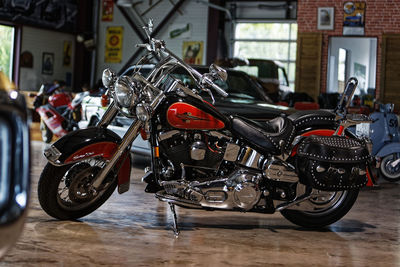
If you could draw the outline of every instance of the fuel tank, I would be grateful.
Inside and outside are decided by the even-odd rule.
[[[227,126],[228,120],[225,116],[220,113],[210,104],[202,100],[196,99],[189,97],[184,98],[186,99],[179,99],[175,98],[169,99],[168,103],[168,107],[166,111],[166,118],[169,125],[175,128],[181,129],[192,130],[214,130],[223,129]]]

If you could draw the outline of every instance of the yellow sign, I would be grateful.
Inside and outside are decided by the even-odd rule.
[[[63,56],[63,66],[69,66],[71,65],[72,47],[72,42],[70,41],[64,41]]]
[[[344,21],[343,26],[354,27],[364,27],[364,19],[366,3],[364,2],[345,2],[344,5]]]
[[[203,41],[184,41],[183,44],[183,58],[186,63],[191,64],[203,64]]]
[[[122,50],[123,32],[123,28],[122,26],[118,26],[116,27],[107,27],[106,39],[105,60],[106,63],[120,63],[122,60]]]

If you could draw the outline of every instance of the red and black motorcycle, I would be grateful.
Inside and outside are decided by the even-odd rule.
[[[346,135],[346,127],[369,121],[364,116],[347,114],[347,108],[357,85],[357,80],[353,78],[347,83],[346,90],[335,112],[324,111],[300,112],[287,117],[282,116],[261,124],[235,115],[225,116],[198,95],[200,90],[205,90],[212,96],[212,90],[226,97],[227,93],[218,86],[218,80],[226,78],[226,71],[212,64],[209,73],[202,75],[186,64],[165,47],[164,41],[151,38],[151,23],[146,31],[150,43],[138,46],[146,48],[148,52],[138,64],[157,58],[159,62],[146,78],[141,75],[139,69],[131,76],[118,77],[108,68],[103,73],[103,83],[113,101],[97,126],[72,132],[55,142],[45,153],[48,162],[41,175],[38,187],[39,200],[42,207],[49,215],[59,219],[76,219],[91,213],[104,203],[117,187],[120,194],[128,191],[130,184],[130,146],[139,133],[150,142],[152,149],[152,165],[143,178],[147,184],[146,192],[155,194],[159,200],[168,202],[174,215],[174,232],[178,234],[175,206],[212,210],[225,210],[267,213],[281,212],[284,217],[296,224],[306,227],[322,227],[336,222],[350,210],[356,200],[360,188],[367,183],[367,166],[370,158],[369,141]],[[106,128],[118,113],[135,119],[122,139]],[[190,89],[171,74],[176,67],[182,67],[189,73],[197,86]]]
[[[59,90],[59,84],[50,86],[42,85],[34,101],[34,106],[41,119],[40,126],[43,142],[49,143],[52,141],[53,135],[60,137],[65,135],[69,132],[73,130],[79,129],[78,123],[81,119],[81,103],[84,97],[87,93],[85,92],[76,94],[76,95],[72,100],[71,94],[62,90]]]

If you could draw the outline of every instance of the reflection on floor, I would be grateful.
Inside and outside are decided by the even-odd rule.
[[[269,215],[246,213],[200,211],[177,208],[179,224],[181,228],[181,236],[176,240],[171,230],[172,218],[169,209],[165,203],[158,202],[152,194],[143,193],[144,186],[140,181],[144,164],[139,162],[140,168],[134,170],[131,190],[121,196],[115,193],[108,202],[95,212],[79,221],[56,221],[43,212],[38,204],[36,188],[39,175],[45,163],[41,152],[46,146],[41,142],[33,141],[32,168],[33,188],[30,210],[25,228],[19,241],[0,262],[0,266],[185,266],[267,266],[271,265],[296,266],[394,266],[400,264],[400,184],[383,183],[377,188],[363,190],[354,208],[339,222],[321,231],[310,231],[291,224],[279,214]]]

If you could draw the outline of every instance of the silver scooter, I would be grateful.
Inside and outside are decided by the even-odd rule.
[[[359,124],[356,128],[356,135],[366,136],[370,138],[373,144],[372,151],[372,155],[376,158],[377,166],[380,170],[381,176],[386,180],[392,182],[400,181],[400,136],[398,119],[394,112],[394,104],[379,104],[379,111],[373,113],[369,116],[374,123],[368,124]]]

